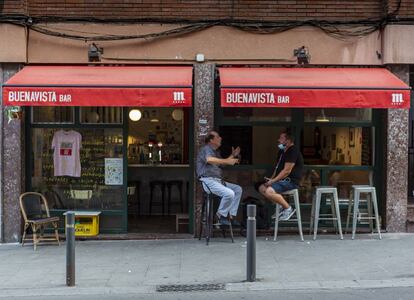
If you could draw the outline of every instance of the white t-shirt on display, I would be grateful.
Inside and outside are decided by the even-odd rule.
[[[62,130],[57,130],[54,134],[52,142],[52,149],[54,149],[54,176],[63,176],[80,177],[81,175],[80,151],[82,140],[81,134],[73,130],[66,131]]]

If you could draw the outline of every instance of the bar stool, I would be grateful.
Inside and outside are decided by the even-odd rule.
[[[162,206],[162,215],[164,215],[164,211],[165,193],[165,181],[157,180],[153,180],[155,181],[150,181],[150,202],[149,213],[151,216],[152,210],[152,206],[156,204]],[[157,187],[160,189],[161,193],[161,202],[155,203],[154,202],[154,193]]]
[[[297,221],[298,225],[299,234],[300,234],[301,241],[304,241],[302,229],[301,216],[300,210],[299,195],[298,189],[292,189],[281,194],[284,196],[293,197],[294,201],[294,205],[296,210],[296,219],[291,219],[284,222],[293,222]],[[274,232],[274,241],[278,240],[277,239],[278,229],[279,217],[280,205],[276,203],[276,214]]]
[[[170,214],[170,204],[180,204],[181,210],[180,212],[182,213],[183,211],[183,190],[182,192],[183,182],[180,180],[171,180],[166,182],[167,190],[168,191],[167,195],[167,199],[168,215]],[[173,202],[171,200],[171,196],[172,188],[175,187],[178,189],[179,195],[179,201]]]
[[[374,219],[376,222],[379,239],[382,239],[380,228],[379,216],[377,200],[375,187],[367,185],[352,185],[353,192],[353,196],[349,203],[348,208],[348,212],[346,228],[348,232],[349,220],[351,216],[352,205],[353,207],[353,212],[352,216],[353,220],[352,233],[352,239],[355,238],[357,222],[359,220],[369,220],[371,229],[373,229],[371,224]],[[367,199],[368,213],[368,217],[361,217],[360,210],[359,206],[361,202],[360,196],[362,193],[370,195]],[[375,217],[372,216],[372,207],[374,210]]]
[[[199,240],[201,240],[202,234],[204,232],[206,240],[206,245],[208,245],[211,237],[212,237],[213,227],[213,217],[214,215],[213,210],[214,198],[220,200],[220,198],[212,193],[208,186],[201,181],[200,181],[202,186],[203,194],[203,201],[201,214],[200,223]],[[231,221],[229,220],[230,225],[229,226],[230,235],[232,243],[234,243],[234,239]],[[221,224],[220,227],[225,238],[225,230]]]
[[[311,214],[310,227],[310,231],[312,231],[312,226],[314,230],[313,235],[313,240],[316,240],[317,233],[318,229],[318,225],[320,220],[332,220],[334,223],[334,227],[337,223],[337,226],[340,236],[341,241],[343,238],[339,205],[337,187],[327,186],[326,187],[322,186],[316,187],[315,196],[313,199]],[[331,208],[332,214],[320,214],[321,201],[324,194],[327,195],[332,195],[334,199],[331,199]]]
[[[128,215],[133,214],[135,217],[140,214],[140,181],[130,181],[132,182],[128,182],[127,192],[128,202]]]

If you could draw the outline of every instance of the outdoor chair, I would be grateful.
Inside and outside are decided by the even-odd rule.
[[[22,239],[22,246],[24,246],[25,241],[28,228],[30,227],[32,231],[33,237],[33,244],[34,250],[36,250],[37,244],[42,241],[52,241],[56,240],[60,246],[59,240],[58,227],[59,217],[51,217],[49,211],[49,210],[46,198],[42,194],[34,192],[27,192],[20,195],[19,202],[22,214],[25,222],[24,227]],[[54,229],[55,235],[54,237],[44,237],[44,229],[48,224],[52,225]]]

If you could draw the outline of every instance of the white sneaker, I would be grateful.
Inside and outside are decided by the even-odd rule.
[[[279,216],[279,220],[282,221],[286,221],[290,219],[296,211],[296,209],[294,209],[291,207],[288,208],[283,210],[281,215]]]

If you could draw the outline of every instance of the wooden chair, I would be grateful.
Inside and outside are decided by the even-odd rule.
[[[60,246],[58,231],[58,227],[59,217],[51,217],[49,211],[49,210],[46,198],[42,194],[34,192],[27,192],[20,195],[19,200],[21,211],[25,222],[23,234],[22,239],[22,245],[23,247],[26,237],[27,229],[30,227],[33,233],[33,245],[35,250],[38,243],[42,241],[47,241],[56,240]],[[54,228],[55,233],[55,237],[44,237],[43,235],[45,226],[51,223]],[[38,237],[38,232],[40,234]]]

